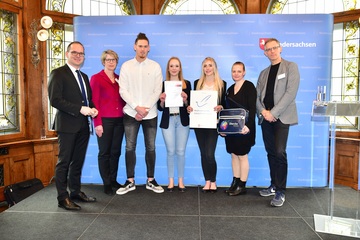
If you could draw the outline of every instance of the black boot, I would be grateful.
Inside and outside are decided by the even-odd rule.
[[[244,182],[239,179],[239,182],[235,190],[231,192],[228,193],[229,196],[235,196],[239,195],[246,194],[247,191],[245,185],[246,187],[246,181]]]
[[[237,187],[239,183],[240,179],[235,177],[233,177],[233,180],[229,188],[225,190],[225,193],[233,192]]]

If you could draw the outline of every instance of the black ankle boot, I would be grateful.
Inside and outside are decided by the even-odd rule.
[[[239,183],[240,179],[235,177],[233,177],[233,180],[229,188],[225,190],[225,193],[229,193],[234,191],[237,187]]]
[[[246,194],[247,191],[245,185],[246,187],[246,182],[244,182],[239,179],[239,183],[237,185],[236,189],[233,191],[228,193],[229,196],[235,196],[239,195]]]

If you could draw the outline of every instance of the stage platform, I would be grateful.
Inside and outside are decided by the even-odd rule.
[[[0,214],[0,240],[45,239],[95,239],[99,240],[112,239],[136,240],[145,239],[173,240],[182,239],[190,240],[229,239],[298,239],[309,240],[316,239],[337,240],[350,238],[341,236],[316,232],[314,225],[314,214],[327,214],[329,205],[328,201],[330,192],[327,188],[293,188],[287,190],[285,204],[281,207],[276,208],[270,206],[271,197],[260,197],[258,192],[261,188],[249,187],[247,195],[230,197],[225,194],[223,188],[219,188],[217,193],[203,193],[200,186],[187,187],[187,191],[183,193],[176,190],[171,193],[165,192],[161,194],[157,194],[145,189],[145,185],[137,186],[136,190],[123,195],[106,196],[101,185],[83,185],[82,189],[86,194],[97,197],[97,203],[80,203],[82,211],[67,211],[57,206],[55,184],[50,185]],[[355,214],[357,207],[357,192],[351,188],[339,186],[336,190],[335,201],[335,216],[350,216]]]

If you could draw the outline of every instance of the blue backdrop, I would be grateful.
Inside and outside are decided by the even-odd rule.
[[[311,105],[316,96],[317,86],[324,85],[330,91],[331,57],[333,18],[332,14],[260,15],[194,15],[172,16],[153,15],[101,17],[76,17],[74,23],[75,39],[82,42],[85,46],[86,60],[82,70],[90,76],[104,69],[99,59],[103,50],[112,49],[119,54],[120,60],[116,72],[118,73],[122,63],[135,56],[133,45],[138,32],[145,32],[150,41],[151,49],[148,57],[159,62],[163,69],[164,77],[167,60],[172,56],[177,56],[182,60],[184,77],[193,83],[201,75],[201,63],[205,57],[212,56],[217,62],[220,75],[230,86],[233,82],[231,78],[231,66],[236,61],[243,61],[246,66],[246,79],[256,84],[259,73],[271,63],[264,55],[260,44],[263,39],[274,37],[279,39],[283,48],[282,57],[298,64],[301,77],[300,86],[296,100],[298,108],[299,124],[291,127],[287,149],[289,162],[288,187],[319,187],[327,185],[328,160],[328,122],[311,121]],[[270,181],[268,163],[262,139],[260,127],[258,125],[255,145],[249,154],[250,168],[248,186],[268,186]],[[186,153],[185,185],[202,185],[204,180],[200,162],[200,154],[193,130],[191,130]],[[98,169],[97,156],[98,148],[95,134],[90,140],[82,177],[82,183],[102,183]],[[232,180],[231,159],[225,148],[224,138],[219,137],[216,153],[218,167],[217,182],[219,186],[228,186]],[[156,140],[156,152],[157,156],[155,176],[159,184],[167,184],[166,150],[160,128]],[[146,170],[144,156],[145,148],[141,129],[140,129],[137,148],[136,183],[141,185],[146,179]],[[126,178],[124,155],[125,155],[125,140],[124,139],[118,175],[118,182],[124,182]]]

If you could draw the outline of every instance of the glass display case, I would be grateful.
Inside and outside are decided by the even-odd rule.
[[[325,120],[329,122],[330,138],[329,172],[328,182],[329,194],[328,214],[326,215],[314,214],[314,222],[316,231],[325,233],[334,234],[358,238],[360,238],[360,218],[359,214],[360,206],[360,193],[359,189],[360,185],[358,182],[354,199],[349,200],[349,204],[345,204],[341,206],[335,202],[336,194],[341,194],[340,188],[335,187],[335,178],[334,174],[335,162],[336,127],[336,117],[353,116],[360,116],[360,102],[343,102],[335,101],[331,102],[321,101],[314,101],[312,108],[312,118]],[[359,169],[357,169],[358,177],[358,181],[360,181],[359,175],[360,171]]]

